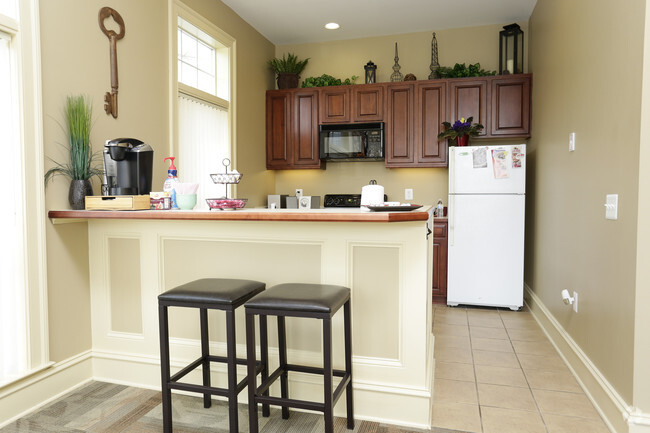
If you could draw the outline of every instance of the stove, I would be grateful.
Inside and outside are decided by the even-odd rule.
[[[360,207],[361,203],[361,194],[326,194],[324,197],[324,208],[333,207]],[[387,197],[388,196],[384,195],[384,201],[387,201]]]

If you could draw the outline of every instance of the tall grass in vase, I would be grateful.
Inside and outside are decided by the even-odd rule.
[[[68,198],[71,208],[77,210],[85,208],[85,196],[93,194],[90,179],[95,176],[101,176],[103,172],[101,164],[97,165],[95,161],[97,155],[92,152],[92,146],[90,140],[90,135],[92,124],[92,105],[85,96],[69,96],[66,98],[65,113],[66,131],[68,138],[67,148],[68,152],[68,161],[62,163],[52,160],[55,166],[45,172],[45,185],[57,175],[63,175],[71,180]]]

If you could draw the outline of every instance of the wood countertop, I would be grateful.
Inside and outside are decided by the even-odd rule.
[[[377,222],[390,223],[394,222],[425,221],[429,219],[429,212],[432,206],[425,206],[412,211],[373,212],[362,211],[357,208],[333,208],[300,210],[294,209],[275,209],[255,208],[232,211],[216,211],[202,210],[194,211],[164,210],[115,211],[99,210],[49,210],[48,216],[54,224],[61,223],[93,220],[116,219],[141,220],[173,220],[188,221],[193,220],[216,221],[285,221],[308,222]]]

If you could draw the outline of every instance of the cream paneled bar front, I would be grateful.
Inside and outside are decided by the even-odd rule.
[[[49,217],[55,223],[88,221],[93,354],[93,374],[96,379],[154,388],[160,388],[157,297],[162,292],[195,279],[210,277],[254,279],[265,282],[268,287],[279,283],[296,282],[348,285],[352,292],[353,374],[355,417],[420,428],[429,428],[432,408],[433,350],[431,295],[432,245],[427,229],[433,226],[430,209],[407,212],[364,212],[349,209],[285,210],[250,209],[232,212],[196,211],[49,211]],[[200,356],[198,311],[171,308],[170,313],[172,369],[186,365]],[[288,362],[319,366],[322,362],[320,322],[288,317],[287,322]],[[318,377],[296,373],[290,376],[290,396],[318,400],[323,390]],[[225,320],[222,312],[210,311],[211,353],[225,355]],[[334,368],[343,368],[343,314],[334,317]],[[237,312],[237,353],[245,358],[244,310]],[[271,320],[269,334],[271,369],[277,358],[275,326]],[[215,365],[213,369],[214,383],[225,384],[225,366]],[[344,415],[345,403],[340,401],[335,410],[336,415]],[[246,392],[240,394],[240,403],[246,400]],[[240,378],[246,374],[240,365]]]

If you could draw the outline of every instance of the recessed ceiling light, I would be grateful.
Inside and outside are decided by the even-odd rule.
[[[325,26],[326,29],[332,30],[339,29],[339,27],[340,27],[338,23],[330,22],[332,23],[327,23]]]

